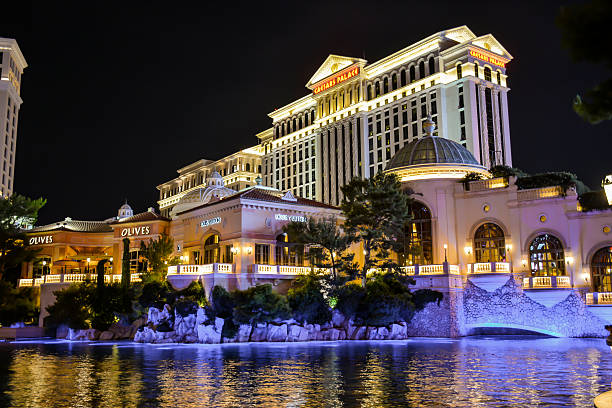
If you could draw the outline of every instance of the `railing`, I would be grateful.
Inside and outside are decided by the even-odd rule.
[[[332,272],[330,268],[313,268],[309,266],[300,266],[280,265],[254,264],[252,264],[252,274],[271,274],[290,275],[294,275],[305,274],[313,270],[317,272],[328,273]]]
[[[97,280],[97,274],[52,274],[48,275],[44,275],[43,277],[34,279],[19,279],[19,287],[25,287],[38,286],[49,283],[73,283],[89,281],[96,282]],[[122,275],[120,274],[115,274],[111,275],[104,275],[104,281],[107,283],[116,282],[120,282]],[[135,273],[130,275],[130,282],[141,282],[141,273]]]
[[[496,273],[510,273],[510,262],[486,262],[484,263],[479,263],[467,264],[468,274],[473,274]]]
[[[523,289],[539,289],[562,288],[571,288],[571,284],[569,276],[538,276],[536,277],[529,277],[523,278]]]
[[[221,263],[211,263],[213,264],[195,265],[181,265],[169,266],[168,269],[167,275],[200,275],[212,273],[233,273],[233,264]]]
[[[552,187],[547,187],[531,189],[523,190],[518,191],[517,196],[517,201],[526,201],[542,199],[546,198],[559,197],[563,195],[563,191],[562,187],[558,186],[550,186]]]
[[[436,275],[452,274],[459,275],[460,273],[460,269],[458,265],[446,264],[441,264],[421,265],[417,265],[405,266],[400,268],[404,274],[411,276]],[[373,269],[372,272],[377,270]]]
[[[612,292],[591,292],[586,294],[586,305],[599,305],[612,304]]]
[[[469,183],[469,191],[480,191],[499,188],[503,188],[508,186],[508,180],[504,177],[495,178],[484,180],[473,181]]]

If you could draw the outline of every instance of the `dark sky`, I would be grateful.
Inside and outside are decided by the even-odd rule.
[[[17,144],[15,192],[33,197],[43,196],[49,200],[39,217],[39,225],[68,217],[75,219],[103,219],[114,215],[126,197],[137,213],[157,204],[157,185],[176,176],[176,169],[202,158],[216,159],[258,142],[254,135],[272,125],[267,113],[308,93],[304,85],[329,53],[361,57],[373,62],[438,31],[466,24],[477,35],[492,33],[515,58],[508,64],[510,124],[514,165],[528,172],[563,170],[574,172],[593,188],[599,188],[600,179],[611,170],[610,155],[612,122],[591,126],[572,113],[571,103],[573,96],[607,77],[604,68],[571,62],[567,52],[561,48],[559,31],[553,23],[560,6],[557,1],[499,2],[497,9],[489,3],[403,1],[394,2],[376,1],[363,2],[199,2],[198,8],[181,7],[181,2],[165,2],[159,5],[103,2],[42,2],[6,12],[5,4],[0,19],[0,36],[16,38],[29,65],[23,76],[22,97]]]

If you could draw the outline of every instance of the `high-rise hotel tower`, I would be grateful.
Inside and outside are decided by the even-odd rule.
[[[263,147],[263,181],[265,185],[291,191],[296,195],[336,205],[342,200],[341,187],[354,177],[369,177],[384,169],[389,159],[406,143],[423,136],[423,122],[430,113],[437,125],[438,135],[459,142],[470,150],[481,164],[489,168],[500,164],[511,165],[510,135],[508,117],[506,64],[513,58],[491,34],[476,36],[466,25],[434,34],[374,63],[358,58],[330,55],[306,84],[309,94],[270,113],[273,127],[257,135]]]
[[[27,65],[24,57],[14,39],[0,38],[0,196],[5,197],[12,195],[15,170],[14,166],[15,162],[16,141],[19,109],[23,101],[20,96],[20,91],[22,74]]]
[[[330,55],[306,84],[309,94],[270,113],[273,126],[257,134],[260,144],[248,150],[257,154],[246,157],[232,155],[217,162],[199,161],[179,170],[179,177],[158,186],[160,211],[166,216],[188,191],[204,188],[207,175],[214,170],[220,172],[226,184],[233,188],[244,188],[255,183],[260,175],[264,185],[336,206],[342,199],[341,187],[355,177],[367,178],[383,170],[392,156],[407,143],[424,136],[423,123],[429,113],[436,123],[437,136],[454,140],[469,149],[481,164],[488,168],[500,164],[511,166],[511,152],[508,113],[506,64],[513,58],[491,34],[476,36],[466,25],[434,34],[374,63],[362,59]],[[419,152],[426,162],[427,154],[444,155],[444,152]],[[252,161],[248,168],[245,159]]]

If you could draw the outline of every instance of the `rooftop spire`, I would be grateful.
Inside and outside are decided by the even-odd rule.
[[[435,122],[432,119],[432,117],[429,113],[427,117],[423,124],[423,129],[426,133],[426,137],[431,137],[435,136],[433,134],[435,130],[436,126]]]

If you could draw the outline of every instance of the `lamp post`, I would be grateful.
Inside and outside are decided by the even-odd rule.
[[[42,275],[45,275],[45,270],[46,262],[44,259],[42,262],[43,269],[42,267]]]
[[[87,269],[86,273],[89,273],[89,267],[90,259],[88,256],[87,261]]]
[[[612,174],[608,175],[607,174],[602,182],[602,186],[604,189],[609,206],[610,205],[612,205]]]
[[[447,257],[447,246],[448,248],[447,244],[445,244],[443,245],[444,249],[444,262],[446,263],[448,262]]]

